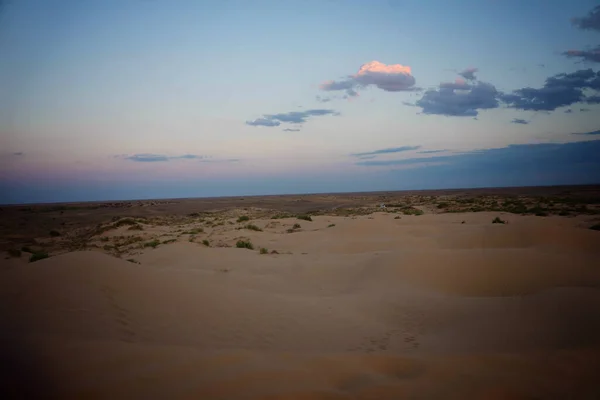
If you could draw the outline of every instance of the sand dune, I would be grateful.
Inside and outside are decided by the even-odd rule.
[[[40,391],[67,398],[330,399],[468,399],[598,398],[597,372],[600,368],[600,233],[579,228],[576,220],[554,217],[545,219],[503,215],[509,224],[491,224],[491,213],[408,216],[395,220],[393,215],[381,213],[357,217],[315,217],[313,222],[300,221],[302,228],[291,234],[285,230],[297,220],[254,220],[263,232],[220,228],[210,232],[211,240],[232,244],[241,237],[279,253],[263,255],[246,249],[209,247],[182,240],[155,248],[137,249],[134,263],[96,251],[75,251],[32,263],[3,259],[0,283],[0,303],[7,357],[15,366],[5,377],[7,389],[17,390],[20,377],[32,391],[30,382],[38,380]]]

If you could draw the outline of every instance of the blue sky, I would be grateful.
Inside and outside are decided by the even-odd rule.
[[[600,183],[597,139],[600,126],[600,24],[595,1],[504,1],[486,0],[444,1],[267,1],[65,0],[45,1],[21,0],[0,2],[0,203],[262,194],[579,183]]]

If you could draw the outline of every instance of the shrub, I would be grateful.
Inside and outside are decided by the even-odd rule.
[[[9,249],[8,252],[9,256],[12,257],[21,257],[22,253],[21,250],[17,249]]]
[[[299,215],[298,214],[297,219],[309,221],[312,221],[312,219],[310,215]]]
[[[301,227],[301,225],[297,223],[294,224],[292,229],[300,229]]]
[[[254,247],[252,243],[250,241],[238,240],[236,244],[236,247],[239,248],[244,248],[252,250]]]
[[[34,253],[34,252],[31,248],[27,246],[23,246],[21,249],[22,252],[30,253]]]
[[[163,242],[161,243],[166,244],[172,243],[177,241],[177,239],[173,238],[172,239],[168,239],[163,241]]]
[[[44,259],[49,257],[48,253],[47,253],[43,251],[39,251],[34,253],[30,256],[29,262],[33,262]]]
[[[440,202],[442,203],[437,204],[437,208],[439,209],[446,208],[449,206],[449,203],[445,202]]]
[[[59,232],[55,230],[51,230],[49,233],[51,237],[56,237],[61,236],[60,232]]]
[[[156,248],[159,244],[160,246],[160,241],[156,239],[145,243],[144,242],[144,247],[149,247]]]
[[[260,254],[268,254],[268,249],[265,248],[261,248],[260,250]]]
[[[264,231],[261,228],[253,224],[248,224],[243,227],[246,229],[257,231]]]
[[[278,254],[280,253],[276,250],[273,250],[272,249],[271,254]]]
[[[399,216],[395,216],[394,219],[397,220],[401,219],[401,217]]]
[[[136,224],[129,227],[128,230],[133,231],[140,231],[144,230],[143,226],[139,224]]]
[[[495,217],[492,222],[494,224],[506,224],[506,221],[503,220],[498,217]]]
[[[205,246],[210,247],[210,242],[206,239],[205,238],[202,242]]]
[[[421,210],[411,206],[403,209],[402,208],[402,213],[405,215],[415,215],[417,216],[422,215],[425,213]]]
[[[596,224],[592,226],[588,229],[599,231],[600,231],[600,224]]]
[[[334,224],[329,224],[328,227],[329,228],[337,226]]]
[[[249,216],[247,216],[243,215],[245,216],[240,216],[237,220],[238,223],[241,222],[249,221],[250,220]]]

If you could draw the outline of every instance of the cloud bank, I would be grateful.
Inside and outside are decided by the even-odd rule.
[[[424,114],[432,114],[450,116],[477,116],[480,110],[491,109],[499,107],[499,93],[492,84],[484,82],[477,82],[470,84],[458,79],[455,83],[441,83],[438,89],[432,89],[427,91],[423,94],[422,98],[415,102],[416,106],[421,107]]]

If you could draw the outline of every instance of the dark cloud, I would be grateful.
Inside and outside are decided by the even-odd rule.
[[[578,142],[559,144],[549,143],[543,144],[513,145],[496,149],[485,149],[444,157],[433,157],[408,160],[399,160],[394,164],[388,161],[388,168],[383,168],[381,162],[375,165],[385,170],[381,172],[382,186],[396,190],[409,189],[432,189],[449,188],[564,185],[585,184],[597,184],[600,180],[600,140],[588,140]]]
[[[433,114],[451,116],[477,116],[480,110],[491,109],[499,107],[499,103],[498,99],[499,93],[493,85],[483,82],[478,82],[472,85],[468,85],[468,90],[465,85],[458,90],[448,84],[441,84],[439,90],[429,90],[424,93],[421,99],[416,102],[417,106],[421,107],[424,114]]]
[[[597,96],[586,96],[584,90],[600,90],[600,72],[597,73],[590,69],[576,71],[572,73],[563,73],[547,78],[543,87],[538,89],[528,87],[516,90],[511,94],[504,94],[500,96],[501,100],[505,102],[508,107],[517,109],[537,111],[552,111],[560,107],[567,106],[580,102],[594,103]]]
[[[574,18],[571,20],[574,26],[580,29],[585,30],[593,30],[600,31],[600,6],[596,6],[589,12],[587,16],[583,17]]]
[[[25,154],[22,152],[15,152],[14,151],[13,156],[22,156]]]
[[[511,123],[516,124],[529,124],[529,122],[523,119],[515,118],[511,121]]]
[[[461,76],[468,80],[476,80],[476,78],[475,73],[479,70],[476,68],[468,68],[458,73]]]
[[[580,108],[579,111],[582,112],[587,112],[591,110],[587,108],[586,108]]]
[[[575,135],[600,135],[600,130],[596,130],[596,131],[585,132],[581,133],[572,133]]]
[[[586,103],[591,104],[600,104],[600,95],[590,95],[592,96],[588,96],[585,100]]]
[[[206,157],[191,154],[187,154],[179,156],[170,156],[159,154],[142,153],[144,154],[136,154],[129,156],[124,156],[125,159],[137,162],[165,162],[170,160],[181,159],[203,159]]]
[[[569,114],[573,112],[572,109],[568,109],[563,112],[565,113],[569,113]]]
[[[272,114],[266,114],[262,117],[255,120],[246,122],[247,125],[273,127],[278,126],[282,123],[300,124],[306,122],[309,117],[331,115],[339,115],[339,113],[334,110],[326,109],[309,109],[311,110],[299,111],[294,111],[286,113]]]
[[[359,157],[364,158],[362,157],[373,156],[383,154],[387,154],[403,152],[415,150],[419,149],[422,146],[403,146],[401,147],[389,148],[381,149],[369,152],[358,153],[352,154],[352,156]]]
[[[321,84],[320,89],[326,91],[345,91],[345,98],[358,96],[358,90],[363,89],[370,86],[374,86],[382,90],[390,92],[407,91],[415,91],[415,78],[411,75],[411,71],[410,67],[398,64],[388,65],[375,61],[373,61],[362,65],[358,72],[354,75],[350,75],[339,81],[328,81]]]

